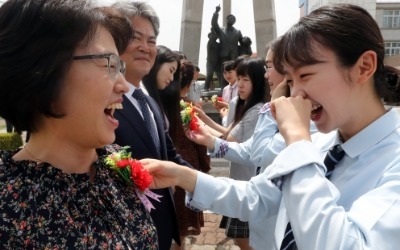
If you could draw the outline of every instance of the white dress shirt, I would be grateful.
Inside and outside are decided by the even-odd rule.
[[[188,94],[187,95],[188,99],[196,103],[197,102],[199,102],[201,97],[202,92],[201,91],[201,87],[200,83],[199,83],[195,80],[194,79],[191,83]]]
[[[228,85],[223,88],[222,97],[223,100],[228,103],[235,97],[238,96],[238,85],[236,81],[233,85],[228,84]]]
[[[227,142],[221,139],[216,138],[215,144],[213,152],[209,152],[211,157],[222,157],[228,160],[249,168],[247,171],[256,171],[257,168],[260,173],[268,166],[269,166],[276,157],[286,146],[285,140],[279,132],[277,124],[270,111],[270,104],[266,103],[260,110],[253,136],[243,143],[233,142]],[[263,219],[265,220],[259,219],[253,221],[249,221],[250,236],[249,238],[251,246],[255,249],[261,249],[265,250],[274,249],[272,244],[274,240],[273,236],[275,231],[276,216]],[[318,132],[313,121],[310,124],[310,133],[312,134]],[[225,149],[225,155],[221,154],[221,149]],[[225,143],[225,147],[221,145]]]
[[[337,165],[329,180],[324,177],[326,169],[322,161],[330,147],[340,142],[336,131],[326,134],[317,133],[312,135],[312,143],[308,141],[300,141],[292,144],[280,152],[271,165],[264,172],[248,181],[237,181],[227,178],[216,178],[199,172],[195,190],[192,195],[191,205],[247,221],[265,220],[277,216],[274,237],[273,249],[279,249],[287,223],[290,220],[298,248],[307,250],[374,249],[396,249],[400,244],[400,116],[396,109],[392,109],[344,143],[342,147],[346,154]],[[255,249],[266,249],[262,245],[252,242]],[[282,182],[282,191],[274,184]]]

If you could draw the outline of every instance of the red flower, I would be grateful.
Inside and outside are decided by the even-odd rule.
[[[149,173],[148,171],[144,170],[142,165],[141,164],[141,163],[135,160],[131,160],[129,163],[129,164],[131,168],[131,178],[134,183],[135,183],[139,190],[143,191],[150,185],[152,181],[152,177]]]
[[[193,116],[189,124],[189,127],[191,131],[195,131],[199,128],[199,124],[197,120],[197,117]]]
[[[194,131],[198,129],[199,128],[198,121],[196,117],[197,113],[195,112],[193,108],[193,104],[182,100],[180,102],[181,109],[182,107],[181,116],[182,122],[184,127],[188,127],[191,131]]]
[[[224,101],[222,97],[217,97],[217,101],[219,102],[223,102]]]
[[[142,164],[138,161],[131,158],[131,153],[127,152],[128,147],[122,147],[120,152],[114,153],[110,155],[105,158],[105,163],[109,166],[130,186],[135,186],[142,192],[146,190],[150,185],[152,181],[152,177],[148,171],[143,168]]]
[[[117,167],[122,168],[126,167],[129,163],[129,159],[122,159],[116,162]]]

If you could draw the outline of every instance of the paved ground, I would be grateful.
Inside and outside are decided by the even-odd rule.
[[[205,226],[201,230],[201,234],[197,236],[192,236],[186,237],[185,242],[185,250],[240,250],[240,248],[234,244],[232,239],[226,237],[223,229],[218,228],[221,219],[221,215],[213,214],[215,213],[205,212],[204,216],[205,222]],[[172,246],[171,250],[175,249]]]

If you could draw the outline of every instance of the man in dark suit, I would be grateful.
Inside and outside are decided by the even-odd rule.
[[[211,22],[212,28],[218,36],[220,45],[219,55],[221,60],[220,59],[221,64],[229,60],[235,60],[239,55],[239,44],[242,45],[243,41],[243,37],[241,31],[233,27],[233,26],[236,21],[235,15],[229,14],[226,18],[226,27],[222,28],[218,25],[219,12],[221,8],[220,6],[217,6],[212,18]],[[222,83],[221,89],[228,84],[225,80],[221,79],[221,85]]]
[[[150,158],[173,161],[179,164],[190,165],[181,158],[176,152],[172,142],[165,128],[163,115],[155,101],[147,95],[144,95],[146,101],[141,102],[135,94],[142,92],[141,81],[144,76],[148,74],[154,64],[157,51],[156,44],[156,39],[159,32],[159,20],[153,8],[146,3],[140,2],[122,2],[120,1],[112,5],[116,8],[131,20],[134,31],[134,38],[131,43],[121,57],[126,62],[126,80],[130,83],[129,88],[129,92],[123,96],[123,109],[119,110],[114,113],[115,118],[119,120],[119,126],[116,132],[116,143],[122,146],[129,146],[132,153],[132,157],[137,159]],[[155,210],[151,210],[151,215],[157,229],[159,245],[159,250],[169,250],[173,239],[180,245],[179,235],[171,188],[152,190],[152,191],[162,196],[161,202],[151,200]]]

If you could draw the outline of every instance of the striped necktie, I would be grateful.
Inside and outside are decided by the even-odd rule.
[[[325,177],[329,179],[333,171],[336,164],[343,158],[345,153],[341,147],[339,143],[329,150],[324,160],[324,163],[327,169],[327,171],[325,175]],[[291,226],[290,221],[287,225],[280,249],[281,250],[292,250],[297,249],[296,244]]]
[[[132,97],[134,97],[138,102],[140,106],[140,107],[146,127],[148,128],[151,136],[158,152],[159,154],[160,152],[160,143],[158,135],[155,128],[154,123],[151,117],[149,109],[147,105],[147,103],[145,95],[142,90],[138,88],[133,92]]]

